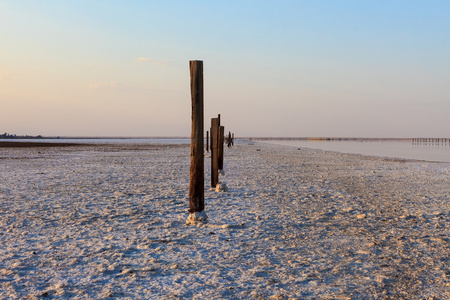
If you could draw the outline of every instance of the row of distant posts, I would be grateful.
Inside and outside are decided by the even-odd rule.
[[[448,138],[413,138],[412,141],[413,144],[450,144],[450,139]]]
[[[234,133],[229,132],[227,136],[225,136],[225,127],[220,125],[220,113],[217,118],[211,118],[211,124],[210,131],[206,133],[206,152],[211,151],[211,187],[215,187],[219,182],[219,170],[223,170],[224,146],[225,142],[229,148],[234,145]],[[208,133],[211,132],[211,135]]]
[[[202,221],[206,221],[207,217],[204,211],[204,122],[203,75],[203,61],[195,60],[197,61],[190,61],[190,76],[191,98],[192,112],[191,149],[190,181],[189,196],[190,203],[188,223]],[[219,170],[223,170],[223,147],[225,139],[224,132],[224,127],[220,125],[220,114],[218,117],[211,119],[210,138],[207,131],[207,152],[208,150],[208,141],[210,140],[211,160],[211,186],[214,187],[219,183]],[[226,140],[228,147],[234,145],[234,135],[230,131]]]

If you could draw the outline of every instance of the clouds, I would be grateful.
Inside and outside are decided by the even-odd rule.
[[[117,82],[111,81],[106,83],[96,82],[92,82],[87,85],[87,88],[90,89],[110,88],[114,88],[118,86]]]
[[[149,64],[160,67],[168,67],[168,65],[166,62],[162,61],[155,60],[148,57],[138,57],[134,59],[135,62],[143,64]]]
[[[137,62],[150,62],[151,60],[150,58],[146,57],[139,57],[134,60]]]
[[[17,78],[17,76],[10,72],[4,72],[0,71],[0,82],[3,81],[7,81],[16,80]]]

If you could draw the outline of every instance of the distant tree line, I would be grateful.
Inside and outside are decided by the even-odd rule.
[[[4,134],[0,134],[0,139],[39,139],[43,137],[41,135],[35,136],[31,136],[27,135],[23,136],[18,136],[15,134],[9,134],[5,132]]]

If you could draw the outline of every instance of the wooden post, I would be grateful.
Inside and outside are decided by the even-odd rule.
[[[192,116],[191,145],[190,187],[189,191],[190,209],[189,208],[190,215],[187,221],[202,221],[207,219],[204,209],[204,145],[203,126],[204,128],[203,115],[203,61],[190,61],[190,80],[191,94]]]
[[[210,132],[206,131],[206,152],[209,152],[209,133]]]
[[[219,129],[219,136],[218,140],[219,146],[219,157],[218,168],[219,170],[223,170],[224,149],[224,126],[220,126]]]
[[[211,187],[215,188],[218,183],[218,161],[219,163],[218,156],[218,131],[219,127],[218,125],[219,119],[217,118],[212,118],[211,121]]]
[[[210,149],[212,155],[212,148],[213,140],[212,129],[210,126],[210,132],[209,130],[210,134],[210,147],[209,145]]]
[[[232,133],[232,142],[231,143],[233,147],[234,145],[234,133]]]
[[[219,144],[219,140],[220,142],[219,136],[220,132],[221,116],[222,115],[218,114],[217,119],[218,119],[217,130],[217,136],[218,146]],[[218,157],[220,157],[220,147],[218,147]]]

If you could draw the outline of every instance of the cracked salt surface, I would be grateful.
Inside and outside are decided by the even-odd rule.
[[[115,145],[66,148],[22,149],[1,149],[0,166],[0,299],[99,299],[103,298],[146,299],[358,299],[450,299],[450,243],[449,164],[388,160],[377,158],[271,145],[240,143],[233,148],[225,148],[224,176],[229,191],[215,192],[205,181],[205,200],[208,222],[187,226],[190,152],[189,146],[157,147],[149,145]]]

